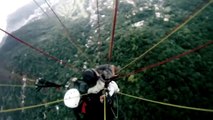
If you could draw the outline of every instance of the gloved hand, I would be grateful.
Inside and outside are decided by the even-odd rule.
[[[111,97],[114,93],[119,92],[119,89],[117,83],[115,81],[111,81],[108,86],[109,94]]]

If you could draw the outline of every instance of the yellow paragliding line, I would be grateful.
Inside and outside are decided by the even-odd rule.
[[[35,88],[35,86],[33,85],[25,85],[27,86],[20,85],[16,85],[4,84],[0,84],[0,87],[24,87],[31,88]]]
[[[167,35],[160,40],[160,41],[155,44],[150,48],[143,53],[139,56],[137,57],[132,61],[126,65],[122,68],[121,68],[119,72],[123,70],[136,62],[140,59],[142,58],[148,53],[159,45],[166,40],[172,35],[183,27],[190,21],[200,13],[207,7],[211,4],[213,0],[211,0],[206,4],[202,7],[202,8],[197,11],[192,15],[187,18],[189,19],[187,19],[181,24],[172,31]]]
[[[104,120],[106,120],[106,95],[104,95]]]
[[[18,108],[14,108],[5,110],[0,110],[0,113],[4,113],[17,111],[29,109],[40,107],[44,106],[49,105],[55,104],[63,101],[63,99],[59,100],[58,100],[50,102],[40,104],[29,106],[22,107]]]
[[[157,101],[144,98],[131,95],[120,92],[118,94],[132,98],[141,100],[152,103],[163,105],[172,107],[185,109],[192,110],[200,111],[205,112],[213,112],[213,109],[209,109],[201,108],[191,107],[187,106],[179,105],[168,103]]]
[[[40,107],[54,104],[59,103],[64,101],[64,99],[61,99],[57,100],[50,102],[43,103],[35,105],[28,106],[16,108],[7,109],[3,110],[0,110],[0,113],[4,113],[18,111],[23,110],[36,108]],[[82,94],[81,97],[87,95],[89,94]],[[71,97],[73,98],[68,98],[71,99],[76,97]]]

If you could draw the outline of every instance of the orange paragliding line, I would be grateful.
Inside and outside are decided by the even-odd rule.
[[[63,61],[56,57],[51,55],[48,53],[38,48],[37,48],[30,44],[24,41],[19,38],[4,30],[0,28],[0,30],[13,38],[17,41],[27,46],[32,49],[33,49],[38,52],[42,54],[47,57],[51,58],[51,59],[56,61],[60,63],[61,64],[65,65],[66,66],[72,67],[74,71],[78,71],[77,68],[76,68],[72,65],[71,64],[67,64],[67,62]]]
[[[114,38],[116,23],[117,18],[118,4],[118,0],[115,0],[114,3],[114,9],[113,22],[111,35],[110,46],[109,44],[110,48],[109,46],[108,60],[111,61],[112,55],[112,51],[114,42]]]
[[[160,62],[146,66],[136,70],[125,75],[120,76],[123,77],[128,77],[128,76],[136,74],[152,68],[165,64],[172,61],[173,60],[178,59],[189,54],[199,50],[208,46],[209,45],[213,44],[213,41],[212,40],[208,42],[195,48],[182,53],[172,57],[166,59]]]

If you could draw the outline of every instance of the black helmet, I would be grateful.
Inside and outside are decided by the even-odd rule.
[[[90,86],[94,86],[99,78],[96,74],[92,69],[88,69],[86,70],[82,73],[83,79],[84,83],[85,82]]]

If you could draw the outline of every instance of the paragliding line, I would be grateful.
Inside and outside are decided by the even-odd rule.
[[[169,34],[164,37],[158,42],[155,44],[150,48],[143,53],[138,57],[137,57],[132,61],[126,65],[122,68],[121,68],[119,72],[130,66],[136,62],[140,59],[142,58],[148,53],[159,45],[166,40],[172,35],[179,30],[184,26],[196,16],[200,13],[207,7],[211,4],[213,0],[211,0],[206,4],[202,7],[202,8],[197,11],[192,15],[189,16],[188,19],[187,19],[181,24],[174,28]]]
[[[1,110],[0,109],[0,113],[5,113],[17,111],[23,110],[36,108],[40,107],[54,104],[59,103],[64,101],[64,99],[59,99],[61,100],[57,100],[50,102],[40,104],[28,106],[16,108]],[[82,94],[81,97],[87,95],[89,94]],[[71,99],[76,97],[71,97],[73,98],[68,98]]]
[[[83,56],[84,54],[84,57],[88,58],[86,59],[90,61],[90,59],[85,55],[83,51],[80,47],[80,46],[77,45],[74,40],[73,41],[69,34],[69,30],[67,28],[63,23],[59,17],[56,13],[52,8],[48,2],[49,1],[45,0],[46,3],[53,13],[57,19],[64,29],[65,30],[65,34],[70,42],[71,42],[71,45],[72,43]]]
[[[26,42],[13,35],[6,31],[0,28],[0,30],[7,34],[13,38],[17,41],[31,48],[32,49],[33,49],[38,52],[44,55],[45,56],[50,58],[58,62],[63,64],[63,65],[72,67],[74,71],[78,72],[76,71],[78,71],[76,67],[75,69],[74,66],[70,64],[65,63],[67,62],[62,61],[56,57],[49,54],[42,50],[37,48]]]
[[[50,17],[45,11],[39,4],[36,0],[33,0],[34,2],[41,10],[49,19]]]
[[[201,108],[191,107],[179,105],[167,103],[153,100],[148,99],[144,98],[131,95],[120,92],[118,94],[132,98],[136,99],[141,100],[152,103],[163,105],[172,107],[185,109],[190,110],[200,111],[205,112],[213,112],[213,109],[209,109]]]
[[[189,54],[199,50],[208,46],[209,45],[213,44],[213,41],[212,40],[208,42],[193,49],[187,51],[180,54],[166,59],[160,62],[153,64],[150,65],[136,70],[130,73],[127,73],[129,74],[123,76],[123,77],[127,77],[131,75],[138,74],[136,73],[142,72],[149,69],[159,66],[163,64],[165,64],[172,61],[173,60],[178,59]]]
[[[114,42],[114,38],[116,23],[117,18],[118,4],[118,0],[114,0],[114,12],[113,23],[111,35],[111,38],[109,46],[108,60],[111,61],[112,55],[112,51]]]
[[[101,44],[100,33],[100,23],[99,10],[99,2],[100,1],[96,0],[97,12],[97,22],[98,36],[98,49],[100,50],[98,50],[100,53],[101,46],[102,42]]]
[[[23,87],[23,85],[16,85],[4,84],[0,84],[0,87]],[[35,88],[35,86],[33,85],[26,85],[25,87],[31,88]]]
[[[104,95],[104,120],[106,120],[106,95]]]

